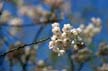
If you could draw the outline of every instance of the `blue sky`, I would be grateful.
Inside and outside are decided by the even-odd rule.
[[[99,33],[95,38],[94,36],[93,43],[97,45],[98,43],[102,41],[107,41],[108,43],[108,18],[107,20],[108,16],[108,0],[74,0],[70,1],[73,3],[71,3],[72,7],[72,13],[76,15],[74,15],[75,17],[78,12],[80,14],[80,18],[84,18],[86,20],[85,23],[86,23],[90,22],[90,18],[93,17],[100,17],[102,20],[102,29],[101,33]],[[20,39],[18,36],[18,40],[19,39],[25,43],[31,43],[33,41],[34,35],[35,34],[36,34],[40,27],[41,26],[37,25],[34,27],[28,27],[24,28],[24,32],[28,32],[26,33],[25,34],[24,39]],[[42,48],[38,50],[38,54],[37,54],[39,59],[46,59],[48,56],[49,51],[48,48],[48,42],[44,43],[39,47],[43,47]],[[7,30],[5,26],[3,29],[2,27],[2,31],[0,28],[0,35],[1,35],[5,36],[8,40],[7,41],[8,44],[10,44],[15,41],[14,38],[7,33],[8,30]],[[7,10],[11,12],[12,14],[12,15],[16,16],[17,14],[17,9],[14,5],[7,3],[5,3],[3,9],[3,10]],[[48,24],[47,28],[45,28],[43,32],[39,37],[40,38],[47,37],[45,36],[50,36],[51,34],[51,26],[49,25]],[[4,46],[3,48],[0,48],[0,53],[2,53],[8,50],[8,46]],[[91,71],[88,65],[89,64],[85,64],[85,65],[82,71]],[[38,0],[25,0],[29,3],[32,2],[30,3],[36,4],[40,1]],[[29,24],[29,23],[33,23],[32,21],[25,17],[22,19],[24,19],[24,23]],[[61,26],[65,23],[68,23],[68,20],[64,19],[61,23],[62,23]],[[3,68],[1,65],[0,67]],[[90,9],[90,10],[88,9],[89,7]],[[0,27],[1,29],[1,25]]]

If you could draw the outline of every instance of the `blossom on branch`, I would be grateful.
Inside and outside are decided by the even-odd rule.
[[[86,42],[86,43],[90,43],[92,39],[96,34],[100,32],[101,28],[101,24],[100,26],[101,20],[99,18],[95,19],[96,18],[92,18],[92,23],[91,23],[87,26],[81,25],[77,28],[75,28],[69,24],[64,24],[63,29],[62,27],[62,31],[60,30],[59,23],[56,23],[58,22],[52,24],[52,28],[53,36],[51,37],[51,41],[49,43],[49,49],[50,49],[55,52],[59,54],[57,55],[61,55],[65,53],[67,49],[73,48],[72,49],[76,52],[80,52],[77,50],[82,49],[86,47],[85,41],[85,40],[89,40],[87,41]]]

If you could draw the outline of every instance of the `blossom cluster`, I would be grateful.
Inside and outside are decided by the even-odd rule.
[[[102,56],[108,56],[108,43],[102,42],[101,44],[100,42],[99,48],[97,54],[97,55]]]
[[[102,66],[97,68],[97,71],[108,71],[108,64],[107,63],[103,63],[105,64],[102,64]]]
[[[36,64],[38,65],[35,67],[35,71],[59,71],[59,70],[56,69],[50,65],[46,65],[45,61],[43,60],[38,60]],[[65,68],[60,71],[66,71],[67,71],[69,70]]]
[[[29,17],[34,21],[38,23],[38,22],[42,22],[46,21],[46,16],[50,13],[48,11],[44,10],[42,6],[40,5],[38,6],[23,6],[19,7],[18,13],[20,16],[24,16],[25,15]],[[28,9],[29,9],[29,10],[28,11]]]
[[[83,39],[88,43],[91,43],[93,37],[100,32],[102,27],[101,26],[101,19],[99,18],[93,18],[95,17],[91,18],[91,22],[86,26],[82,25],[79,26],[81,27],[83,31],[82,32]]]
[[[21,62],[25,63],[28,62],[28,61],[32,63],[33,63],[37,62],[35,61],[36,49],[37,46],[32,46],[34,47],[30,46],[26,46],[24,49],[18,48],[21,47],[25,44],[19,41],[16,41],[15,44],[11,44],[10,47],[9,51],[10,50],[12,50],[16,48],[19,49],[12,52],[8,53],[8,60],[12,62],[14,66],[17,62],[23,61]],[[25,59],[29,56],[30,56],[28,60]]]
[[[82,40],[89,40],[86,42],[90,42],[92,40],[93,36],[94,36],[98,33],[100,32],[101,28],[100,22],[101,22],[99,18],[92,18],[92,23],[91,23],[87,26],[85,26],[81,24],[78,28],[74,28],[69,24],[64,24],[64,25],[61,32],[59,23],[54,23],[52,24],[52,28],[53,36],[51,37],[51,41],[49,43],[49,49],[50,49],[55,52],[59,54],[58,55],[64,54],[65,53],[67,49],[71,48],[76,51],[85,47],[86,47],[84,41]]]
[[[66,52],[64,51],[69,48],[70,46],[71,48],[71,45],[75,43],[74,39],[72,38],[75,38],[81,31],[81,29],[80,28],[74,29],[76,28],[71,28],[73,27],[69,24],[64,24],[64,27],[62,29],[62,33],[59,26],[59,23],[56,23],[52,24],[52,31],[54,35],[51,37],[51,41],[49,43],[49,48],[53,50],[53,51],[58,53],[60,55]],[[77,49],[76,46],[75,49]]]

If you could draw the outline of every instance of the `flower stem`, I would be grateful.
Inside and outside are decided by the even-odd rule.
[[[84,65],[84,63],[80,63],[79,66],[78,71],[81,71]]]
[[[70,62],[70,71],[74,71],[74,65],[73,61],[71,57],[72,54],[70,50],[67,50],[66,52],[68,56],[68,58]]]

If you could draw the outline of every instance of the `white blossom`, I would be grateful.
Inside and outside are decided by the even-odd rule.
[[[72,29],[71,32],[72,34],[76,36],[77,34],[78,36],[78,33],[76,29]]]
[[[64,26],[62,30],[64,32],[69,32],[71,30],[72,26],[69,24],[64,24]]]
[[[63,29],[62,27],[62,31],[60,30],[59,23],[55,22],[57,23],[52,24],[52,28],[53,36],[51,37],[51,41],[49,43],[49,49],[50,49],[54,52],[58,53],[58,56],[63,55],[67,49],[71,48],[71,47],[75,50],[76,50],[80,49],[79,46],[80,44],[82,49],[84,47],[87,47],[82,45],[86,44],[83,42],[83,39],[87,41],[87,43],[90,43],[92,40],[93,36],[94,36],[101,31],[101,27],[100,26],[96,26],[93,22],[92,23],[88,23],[90,24],[86,26],[83,24],[81,24],[78,28],[74,28],[69,24],[64,24]],[[99,18],[98,20],[94,18],[92,18],[92,22],[93,21],[97,20],[95,21],[98,22],[96,21],[100,22]],[[81,40],[82,42],[77,44],[77,42],[80,42]]]
[[[37,65],[41,66],[45,64],[46,63],[42,60],[38,60],[40,61],[37,61]]]
[[[100,26],[101,24],[101,19],[99,18],[93,18],[95,17],[91,18],[91,20],[96,26]]]
[[[94,17],[92,17],[91,20],[93,23],[96,23],[96,18]]]
[[[79,28],[84,29],[85,27],[85,25],[84,24],[80,24]]]
[[[30,52],[30,46],[26,46],[28,47],[25,47],[25,53],[27,56]]]
[[[72,36],[70,32],[66,33],[67,32],[64,32],[61,34],[62,38],[68,38],[66,37],[70,38]]]
[[[82,32],[82,29],[81,28],[77,28],[77,32],[80,33]]]
[[[60,28],[58,27],[54,27],[52,30],[53,34],[57,34],[57,35],[61,33],[60,30]]]
[[[4,23],[9,21],[12,17],[10,12],[5,10],[5,12],[4,10],[1,16],[0,21]]]
[[[50,41],[49,44],[49,49],[52,49],[55,45],[54,41]]]
[[[75,41],[73,39],[71,43],[74,44],[75,44]]]
[[[59,53],[58,57],[59,55],[63,55],[65,52],[65,50],[60,50]]]
[[[16,25],[14,26],[22,25],[23,21],[19,18],[14,18],[10,20],[9,23],[11,25]]]
[[[54,34],[51,38],[51,40],[55,41],[56,40],[59,38],[55,35]]]
[[[59,23],[56,22],[52,24],[52,28],[57,27],[59,27]]]

